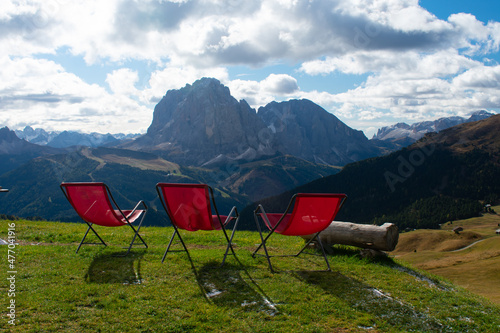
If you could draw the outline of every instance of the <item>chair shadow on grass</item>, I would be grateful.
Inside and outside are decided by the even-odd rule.
[[[262,312],[272,316],[278,314],[278,310],[272,301],[258,285],[241,263],[237,265],[227,263],[221,268],[220,262],[212,261],[203,265],[195,274],[200,288],[206,299],[216,305],[235,309],[240,308],[244,311],[253,312]]]
[[[411,304],[407,304],[369,285],[335,271],[334,266],[333,267],[333,272],[327,272],[296,271],[292,274],[296,279],[302,282],[319,287],[328,294],[348,304],[354,309],[358,311],[370,314],[388,323],[393,327],[405,330],[428,331],[438,331],[442,328],[439,321],[425,313],[420,312],[414,308]],[[358,255],[360,249],[356,250],[347,248],[336,248],[329,249],[329,253],[335,256],[354,256]],[[385,265],[411,273],[407,271],[408,269],[401,266],[396,263],[390,258],[372,258],[371,261],[375,264]],[[334,262],[335,257],[331,258],[333,266]]]
[[[140,284],[142,280],[141,273],[141,261],[146,251],[136,251],[132,250],[127,256],[123,256],[122,252],[109,253],[96,255],[96,256],[90,265],[84,277],[84,280],[89,283],[110,284],[114,283],[127,284]]]
[[[272,316],[277,314],[278,310],[270,298],[265,293],[251,276],[237,256],[228,255],[228,259],[222,267],[219,260],[211,260],[206,262],[199,268],[196,267],[190,253],[180,249],[176,250],[171,250],[168,252],[178,252],[187,257],[201,293],[207,301],[216,305],[226,307],[233,309],[240,307],[245,311],[262,312]],[[228,262],[229,257],[237,262],[233,263]]]

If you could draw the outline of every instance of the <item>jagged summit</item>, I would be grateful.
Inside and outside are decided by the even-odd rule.
[[[177,163],[204,166],[226,165],[232,161],[249,160],[272,156],[278,154],[291,155],[317,163],[340,165],[377,155],[378,151],[361,132],[351,129],[333,115],[309,100],[293,100],[281,103],[273,102],[259,109],[258,113],[243,100],[238,101],[230,94],[230,90],[216,79],[204,78],[177,90],[169,90],[155,108],[152,123],[146,135],[125,146],[134,149],[154,151]]]
[[[377,133],[373,138],[377,140],[399,140],[408,138],[412,140],[413,142],[423,137],[426,133],[433,132],[437,132],[461,124],[485,119],[495,114],[483,110],[474,112],[469,118],[456,116],[440,118],[436,120],[420,122],[409,125],[405,123],[397,123],[397,124],[380,128]]]
[[[178,90],[170,90],[155,107],[152,122],[146,134],[141,138],[132,143],[132,148],[147,149],[155,151],[162,151],[172,160],[181,163],[201,165],[220,155],[230,158],[236,158],[240,155],[250,150],[255,154],[264,155],[271,155],[276,152],[270,148],[269,143],[259,137],[259,133],[267,131],[267,127],[252,108],[244,101],[237,101],[230,93],[229,89],[213,78],[203,78]]]
[[[33,129],[31,126],[27,126],[22,130],[15,130],[16,137],[38,145],[47,146],[58,148],[63,148],[75,146],[85,146],[89,147],[110,146],[116,144],[121,140],[133,139],[133,138],[138,136],[138,134],[124,134],[120,133],[116,134],[102,134],[94,132],[90,133],[83,133],[76,131],[46,131],[40,128]]]
[[[13,131],[12,131],[7,127],[2,127],[4,128],[0,128],[0,141],[11,142],[19,140]]]
[[[375,156],[379,151],[373,147],[362,131],[355,130],[342,123],[338,118],[310,100],[302,99],[278,103],[273,101],[264,107],[259,108],[258,114],[274,133],[276,141],[280,143],[280,149],[287,153],[313,162],[325,164],[341,165],[362,159]]]

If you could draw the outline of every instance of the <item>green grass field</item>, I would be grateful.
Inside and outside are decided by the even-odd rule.
[[[98,228],[108,247],[86,245],[75,255],[76,247],[86,229],[85,225],[51,222],[0,221],[0,238],[8,240],[9,224],[16,223],[11,238],[15,237],[17,245],[10,250],[16,251],[8,257],[9,245],[1,245],[0,331],[25,332],[307,332],[499,332],[500,326],[499,307],[486,299],[419,269],[414,268],[396,258],[362,259],[357,248],[335,247],[329,257],[333,272],[308,272],[312,269],[324,269],[323,258],[308,255],[297,258],[276,258],[273,262],[282,272],[270,273],[265,258],[251,258],[251,252],[259,241],[258,233],[237,231],[235,238],[236,258],[230,256],[223,268],[218,267],[225,249],[220,231],[184,233],[191,260],[184,252],[169,253],[163,265],[161,259],[173,228],[145,227],[140,231],[149,245],[148,249],[135,248],[128,256],[117,256],[132,235],[127,228]],[[279,252],[292,252],[304,245],[301,238],[277,236],[270,249]],[[13,310],[8,308],[13,300],[15,305]],[[16,281],[7,280],[13,274]]]

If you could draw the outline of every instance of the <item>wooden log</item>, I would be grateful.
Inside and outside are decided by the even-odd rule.
[[[333,221],[325,230],[321,232],[319,236],[323,245],[329,245],[340,244],[354,246],[367,249],[371,249],[383,251],[393,251],[398,243],[399,233],[397,226],[391,223],[385,223],[380,226],[372,225],[358,224],[347,222]],[[308,240],[314,235],[308,235],[301,237]]]

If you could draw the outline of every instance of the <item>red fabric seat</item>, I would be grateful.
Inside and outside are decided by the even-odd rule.
[[[69,183],[60,184],[61,189],[71,205],[77,213],[89,227],[76,251],[77,254],[82,244],[95,244],[93,243],[83,243],[89,231],[92,230],[99,239],[103,245],[107,246],[92,226],[94,224],[109,227],[116,227],[128,225],[132,228],[134,235],[127,252],[128,253],[133,245],[137,236],[147,248],[147,245],[139,234],[139,230],[148,209],[147,205],[142,200],[138,202],[134,209],[130,210],[121,210],[116,203],[107,185],[101,182],[85,182]],[[139,220],[137,231],[131,224]],[[143,209],[138,208],[143,205]]]
[[[254,257],[261,248],[263,248],[271,271],[273,270],[268,252],[266,245],[267,241],[273,233],[289,236],[298,236],[316,234],[295,256],[298,256],[307,246],[311,242],[316,238],[322,250],[329,271],[330,267],[324,249],[320,241],[318,236],[320,232],[327,228],[334,219],[347,196],[344,194],[316,194],[300,193],[293,196],[289,203],[288,207],[284,213],[266,213],[262,205],[258,205],[254,213],[254,218],[261,237],[261,243],[253,254]],[[259,218],[263,221],[266,226],[271,232],[264,238],[259,222]]]
[[[155,186],[163,206],[175,230],[163,257],[162,262],[163,262],[169,250],[175,235],[178,235],[185,250],[190,255],[178,229],[189,231],[208,230],[222,230],[228,243],[222,264],[224,264],[229,248],[235,256],[232,241],[239,218],[236,207],[233,207],[229,215],[219,215],[213,196],[213,191],[207,184],[186,184],[164,183],[159,183]],[[232,233],[229,239],[225,228],[231,221],[235,221]],[[212,215],[212,205],[216,213]]]

